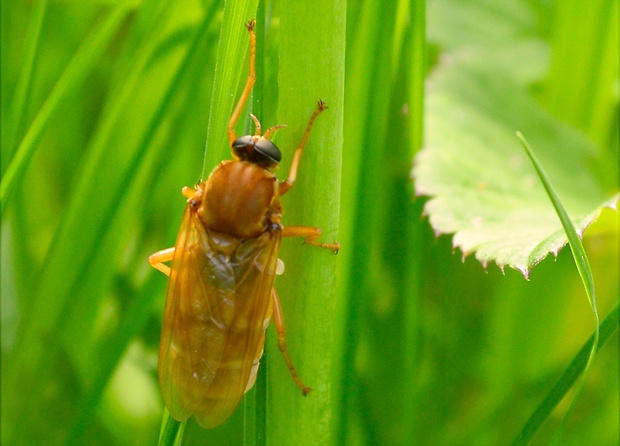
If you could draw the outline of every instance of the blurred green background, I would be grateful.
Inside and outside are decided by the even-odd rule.
[[[319,133],[333,130],[334,158],[308,153],[304,182],[341,178],[328,200],[325,185],[311,193],[301,185],[285,199],[285,224],[317,224],[344,246],[338,256],[321,255],[293,241],[282,252],[288,269],[281,282],[289,297],[283,297],[292,357],[316,392],[302,399],[278,356],[272,327],[257,387],[247,395],[267,408],[256,415],[265,437],[244,430],[243,407],[226,423],[209,432],[189,421],[184,444],[252,444],[286,444],[290,430],[303,432],[294,444],[401,445],[509,445],[595,328],[586,297],[568,248],[536,265],[527,281],[519,271],[486,266],[453,250],[450,236],[437,237],[422,214],[425,197],[415,197],[410,173],[414,155],[432,135],[423,135],[423,81],[434,68],[463,52],[480,56],[487,76],[496,68],[515,73],[542,108],[593,142],[592,164],[583,166],[610,197],[618,186],[618,1],[473,0],[317,2],[303,6],[290,0],[259,4],[260,116],[265,124],[288,123],[294,140],[298,121],[286,112],[289,103],[305,103],[311,111],[319,94],[328,95],[331,118],[320,117],[314,148],[328,151]],[[223,1],[108,1],[76,2],[2,1],[2,279],[2,444],[147,445],[157,442],[163,407],[156,380],[158,346],[166,279],[145,262],[149,254],[173,245],[185,203],[179,190],[201,178],[208,122],[224,131],[225,124],[210,112],[216,68],[230,86],[219,93],[232,104],[248,46],[241,19],[223,13]],[[619,443],[618,332],[599,353],[566,424],[562,445],[615,445]],[[600,314],[603,319],[618,301],[618,215],[607,208],[584,236],[595,280]],[[221,27],[235,28],[235,64],[215,66]],[[548,445],[571,402],[565,398],[532,443]],[[306,284],[311,290],[295,295],[295,284],[307,262],[325,270],[330,278]],[[301,54],[316,73],[279,58],[280,50]],[[335,89],[316,93],[301,81],[324,77]],[[206,150],[208,159],[226,158],[226,146]],[[306,325],[322,334],[320,340],[298,334]],[[277,140],[287,159],[293,151],[285,136]],[[324,204],[338,224],[336,228],[320,210]],[[323,310],[295,305],[308,298]],[[311,45],[328,35],[330,46]],[[294,19],[307,21],[307,27],[293,27]],[[300,85],[296,91],[282,88],[287,82]],[[304,207],[319,208],[318,214],[304,214]],[[326,351],[310,354],[313,342]],[[283,73],[295,72],[293,80],[281,79]]]

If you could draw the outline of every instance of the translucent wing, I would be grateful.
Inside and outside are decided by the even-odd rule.
[[[166,299],[159,363],[159,381],[166,404],[174,419],[185,420],[193,414],[202,427],[209,428],[219,425],[230,416],[239,403],[245,391],[252,387],[263,350],[265,334],[272,312],[272,290],[282,231],[266,232],[257,238],[243,241],[224,235],[206,231],[196,213],[188,204],[175,247]]]

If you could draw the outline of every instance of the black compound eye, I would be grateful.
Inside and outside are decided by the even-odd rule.
[[[279,149],[275,144],[270,141],[266,139],[259,139],[255,144],[255,149],[256,151],[276,164],[281,161],[281,153]]]
[[[242,154],[248,153],[248,146],[253,145],[253,140],[251,135],[246,135],[238,138],[232,143],[232,148],[234,153],[238,156],[243,159],[246,157]]]
[[[279,163],[281,159],[281,152],[275,144],[268,140],[261,137],[256,140],[252,135],[247,135],[237,138],[232,144],[232,149],[234,154],[242,160],[247,161],[266,167],[273,167]]]

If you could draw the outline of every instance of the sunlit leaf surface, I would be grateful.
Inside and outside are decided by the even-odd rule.
[[[413,173],[417,194],[431,197],[424,209],[436,234],[454,234],[453,245],[466,255],[473,254],[485,265],[494,261],[501,268],[507,266],[518,269],[527,277],[531,268],[551,253],[556,254],[567,243],[562,227],[536,174],[515,137],[515,131],[520,130],[531,142],[568,210],[579,233],[595,220],[604,206],[614,206],[618,198],[606,193],[594,174],[600,149],[578,132],[552,116],[537,103],[533,96],[512,74],[497,67],[489,68],[479,53],[460,51],[440,61],[430,78],[426,106],[425,148],[417,156]]]

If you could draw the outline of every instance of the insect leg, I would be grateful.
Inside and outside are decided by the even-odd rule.
[[[170,267],[164,264],[163,262],[171,261],[174,255],[175,250],[174,246],[157,252],[149,256],[148,260],[151,266],[169,276],[171,271]]]
[[[192,198],[196,195],[197,191],[192,188],[186,186],[182,188],[182,193],[187,199],[191,199]]]
[[[312,115],[309,121],[301,141],[297,149],[296,150],[290,166],[288,178],[284,181],[280,182],[279,189],[280,195],[284,195],[294,184],[296,180],[298,166],[306,143],[315,120],[320,113],[324,111],[327,107],[326,103],[319,99],[317,108]]]
[[[340,248],[339,242],[329,243],[323,243],[315,241],[322,235],[322,231],[319,227],[301,226],[289,226],[282,229],[282,237],[304,237],[304,243],[323,248],[330,249],[337,253]]]
[[[306,396],[311,390],[311,388],[305,385],[298,376],[286,348],[285,329],[283,314],[280,302],[275,289],[272,289],[273,305],[273,311],[272,315],[278,338],[278,346],[284,357],[286,363],[297,386],[301,389],[304,396]]]
[[[230,118],[228,126],[228,136],[229,144],[232,148],[232,143],[237,139],[237,135],[234,129],[234,127],[248,100],[255,82],[255,67],[256,45],[256,37],[254,32],[255,20],[250,20],[246,25],[249,32],[250,40],[250,49],[249,72],[245,87],[235,108]]]

